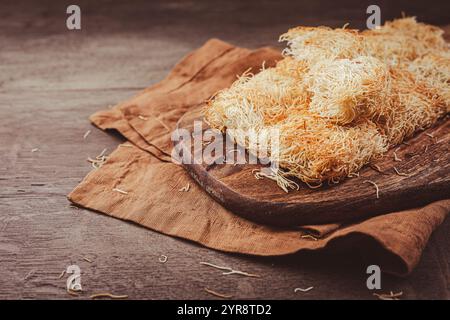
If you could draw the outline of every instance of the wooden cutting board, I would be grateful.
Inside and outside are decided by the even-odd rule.
[[[433,201],[450,197],[450,119],[446,118],[433,127],[416,135],[403,144],[389,151],[384,158],[374,163],[381,169],[382,173],[368,166],[362,168],[359,177],[349,178],[336,185],[322,187],[318,189],[311,189],[301,182],[299,191],[293,190],[286,194],[274,181],[264,178],[258,181],[251,171],[262,166],[246,164],[242,165],[224,164],[217,165],[195,164],[182,164],[187,171],[201,187],[226,208],[243,217],[262,223],[285,226],[328,223],[351,219],[356,219],[424,205]],[[202,119],[200,108],[188,113],[178,122],[178,128],[184,128],[193,133],[193,121]],[[376,187],[364,180],[371,180],[379,186],[379,198],[376,197]],[[208,129],[207,125],[203,122],[203,130]],[[394,159],[394,150],[398,158],[396,162]],[[400,174],[396,173],[394,166]]]

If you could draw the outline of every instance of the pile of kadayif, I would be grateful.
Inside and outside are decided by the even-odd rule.
[[[357,174],[362,166],[381,156],[391,147],[398,144],[418,131],[430,126],[450,111],[450,52],[443,36],[443,31],[437,27],[416,22],[415,18],[404,18],[388,22],[380,28],[361,32],[345,28],[333,29],[326,27],[297,27],[282,35],[279,41],[287,41],[287,48],[283,51],[285,58],[277,63],[276,67],[264,69],[256,75],[245,73],[229,88],[221,91],[209,101],[205,111],[205,120],[213,128],[222,130],[231,129],[240,129],[233,132],[274,128],[280,131],[278,161],[281,168],[271,176],[284,189],[295,186],[289,178],[296,177],[310,186],[319,186],[324,182],[337,183],[346,177]],[[251,151],[252,147],[244,136],[234,133],[233,140]]]

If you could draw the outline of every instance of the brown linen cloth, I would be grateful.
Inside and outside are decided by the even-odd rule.
[[[117,130],[131,142],[120,145],[109,157],[105,164],[99,169],[91,172],[68,196],[71,201],[79,205],[122,219],[129,220],[162,233],[194,241],[210,248],[229,252],[265,256],[273,256],[289,254],[304,250],[356,248],[365,255],[369,263],[379,264],[383,271],[401,275],[409,274],[417,264],[430,235],[444,220],[450,209],[450,200],[439,201],[422,208],[386,214],[357,222],[281,229],[262,225],[243,219],[227,210],[210,198],[206,192],[193,182],[183,168],[170,162],[171,143],[170,135],[180,117],[187,111],[197,107],[217,91],[230,85],[238,75],[250,68],[256,73],[263,63],[267,66],[271,66],[282,57],[276,49],[264,48],[253,51],[236,47],[214,39],[181,60],[163,81],[145,90],[133,98],[111,109],[98,112],[91,116],[91,121],[100,128]],[[189,192],[179,192],[188,182],[190,186]],[[301,237],[308,234],[316,237]]]

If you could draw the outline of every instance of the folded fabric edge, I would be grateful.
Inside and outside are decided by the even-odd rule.
[[[376,252],[376,258],[372,257],[365,259],[372,261],[369,263],[381,266],[383,272],[397,276],[404,277],[408,275],[413,269],[413,267],[409,267],[406,261],[401,257],[390,251],[377,239],[363,233],[356,231],[330,239],[319,239],[318,242],[322,242],[322,244],[313,248],[303,248],[276,253],[248,252],[238,251],[234,248],[221,247],[198,241],[194,239],[175,233],[165,231],[141,225],[140,223],[130,219],[118,217],[114,214],[102,211],[88,205],[83,204],[83,202],[79,197],[76,190],[73,190],[67,197],[72,203],[83,208],[115,218],[119,220],[126,221],[136,225],[159,233],[168,236],[179,238],[204,247],[226,253],[239,254],[251,256],[270,257],[293,255],[304,252],[312,252],[320,254],[336,250],[344,252],[354,248],[354,243],[359,243],[362,248],[358,248],[358,252],[362,253],[368,248],[361,246],[362,242],[366,244],[371,243],[373,249],[371,252]],[[306,241],[315,241],[313,240],[303,240]]]

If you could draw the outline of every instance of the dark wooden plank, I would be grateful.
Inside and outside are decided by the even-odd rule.
[[[232,211],[248,219],[272,225],[289,226],[339,222],[344,220],[357,219],[395,211],[417,207],[434,201],[448,198],[450,192],[450,120],[441,120],[438,124],[427,130],[418,134],[407,141],[408,145],[403,144],[390,149],[383,158],[372,164],[381,168],[381,173],[367,165],[361,169],[358,177],[349,178],[336,185],[324,185],[319,188],[312,189],[300,181],[295,180],[301,189],[285,192],[274,181],[267,179],[256,180],[253,172],[267,166],[249,164],[246,150],[246,164],[235,163],[236,159],[235,146],[228,148],[224,143],[223,150],[226,160],[219,158],[215,164],[209,164],[203,160],[207,144],[203,144],[202,153],[194,153],[194,145],[178,146],[191,152],[192,163],[182,163],[192,177],[217,201]],[[196,110],[185,115],[178,124],[178,128],[188,130],[194,135],[194,121],[203,121]],[[379,188],[379,199],[373,185],[364,183],[367,179],[375,183]],[[208,129],[208,124],[202,123],[203,133]],[[401,161],[395,161],[394,152]],[[227,139],[223,134],[223,142]]]
[[[206,299],[215,298],[202,291],[204,287],[233,295],[237,298],[296,299],[345,298],[350,299],[373,298],[372,293],[365,288],[365,268],[368,262],[353,253],[337,255],[316,253],[270,258],[247,257],[216,252],[93,212],[71,208],[66,196],[91,169],[86,156],[95,156],[105,148],[110,152],[122,141],[119,137],[106,134],[89,125],[87,118],[91,113],[129,97],[145,87],[162,79],[177,60],[209,38],[215,36],[242,46],[254,47],[274,43],[279,33],[298,23],[340,25],[348,21],[364,24],[363,4],[351,5],[342,2],[342,7],[325,10],[327,1],[282,3],[251,1],[204,2],[199,5],[183,1],[142,1],[113,3],[109,1],[77,1],[83,12],[83,30],[79,33],[65,30],[65,1],[16,1],[4,0],[0,4],[0,298],[67,299],[89,298],[89,294],[107,291],[137,299]],[[406,298],[432,299],[449,297],[450,221],[435,232],[417,269],[406,280],[383,275],[382,290],[403,290]],[[58,279],[61,272],[73,262],[81,267],[84,294],[77,298],[67,294],[65,290],[66,277]],[[202,260],[260,274],[262,279],[223,276],[215,270],[199,265]],[[429,15],[430,20],[442,21],[448,11],[439,6],[411,4],[410,0],[406,5],[420,15]],[[294,294],[293,288],[313,285],[315,289],[305,294]],[[158,258],[163,253],[170,259],[164,264],[159,263]],[[398,13],[398,8],[385,9],[390,15]],[[82,136],[89,128],[92,132],[85,141]],[[30,153],[32,148],[39,148],[38,152]],[[92,263],[85,261],[83,257],[91,259]]]

